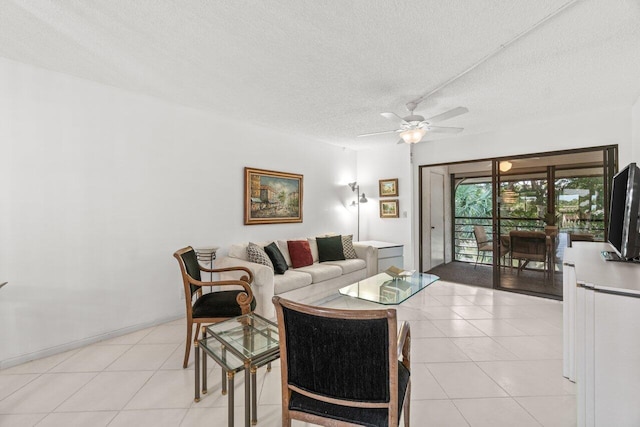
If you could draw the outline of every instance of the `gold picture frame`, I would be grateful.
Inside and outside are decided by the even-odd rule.
[[[303,221],[303,175],[245,167],[244,224],[249,225],[283,223],[299,223]]]
[[[398,178],[393,179],[385,179],[379,180],[379,197],[399,197],[398,190]]]
[[[399,200],[395,199],[393,200],[380,200],[380,218],[399,218]]]

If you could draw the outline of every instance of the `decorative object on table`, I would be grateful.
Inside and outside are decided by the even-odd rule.
[[[303,175],[250,168],[245,167],[244,225],[283,223],[293,223],[302,222],[303,206]]]
[[[405,426],[409,426],[410,402],[410,332],[408,322],[398,322],[395,309],[360,310],[349,310],[310,306],[286,300],[276,296],[273,300],[277,315],[281,364],[285,368],[281,369],[282,395],[282,426],[290,426],[293,419],[319,425],[344,426],[364,425],[371,426],[398,426],[401,414],[404,408]]]
[[[399,201],[396,199],[392,200],[380,200],[380,218],[399,218]]]
[[[416,270],[405,270],[395,266],[391,266],[384,271],[384,272],[390,276],[395,279],[400,278],[410,277],[414,274]]]
[[[348,184],[352,191],[357,193],[356,200],[352,202],[350,206],[355,207],[357,206],[357,240],[359,241],[360,217],[360,203],[367,203],[368,200],[363,192],[360,196],[359,185],[355,181]]]
[[[387,179],[379,180],[379,193],[380,197],[398,197],[398,179],[396,178],[394,179]]]
[[[173,255],[178,261],[184,285],[186,308],[187,332],[185,353],[183,368],[187,367],[193,331],[193,324],[196,324],[196,332],[194,342],[198,340],[201,323],[216,323],[237,316],[249,313],[255,309],[256,303],[250,285],[253,281],[253,275],[249,269],[244,267],[232,267],[213,269],[205,268],[199,264],[195,250],[190,246],[177,250]],[[239,280],[232,279],[206,282],[202,281],[201,272],[214,273],[238,271]],[[233,290],[217,291],[203,294],[202,288],[206,286],[224,288]]]

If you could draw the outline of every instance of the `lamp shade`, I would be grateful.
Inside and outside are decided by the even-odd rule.
[[[419,142],[423,138],[426,133],[426,129],[418,128],[416,129],[412,129],[406,130],[400,133],[400,137],[402,138],[405,143],[414,144]]]
[[[499,165],[499,168],[501,172],[505,172],[509,171],[512,167],[512,163],[508,161],[501,161]]]
[[[359,200],[360,203],[367,203],[368,201],[368,199],[366,198],[364,193],[362,193],[361,198]]]

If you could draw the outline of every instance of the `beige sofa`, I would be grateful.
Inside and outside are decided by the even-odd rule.
[[[250,269],[254,275],[254,281],[252,287],[257,303],[256,312],[264,317],[271,318],[275,317],[274,307],[271,300],[275,294],[291,300],[310,304],[338,294],[339,288],[356,282],[377,273],[377,254],[372,246],[353,244],[356,254],[358,258],[335,261],[318,262],[318,253],[314,238],[308,238],[314,263],[309,266],[293,269],[287,247],[287,240],[275,240],[289,267],[285,274],[277,274],[268,266],[248,261],[246,249],[249,243],[235,244],[230,247],[227,255],[216,260],[216,267],[244,266]],[[267,246],[270,242],[255,242],[260,246]]]

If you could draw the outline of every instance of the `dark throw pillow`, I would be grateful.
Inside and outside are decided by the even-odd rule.
[[[276,243],[273,242],[263,248],[272,262],[274,269],[275,274],[284,274],[288,267],[286,262]]]
[[[345,260],[343,249],[342,238],[339,234],[338,236],[322,237],[317,237],[316,240],[318,248],[319,256],[319,262]]]
[[[301,241],[288,241],[287,243],[289,254],[291,258],[292,266],[293,268],[297,268],[312,265],[313,263],[313,259],[309,243],[307,240]]]

